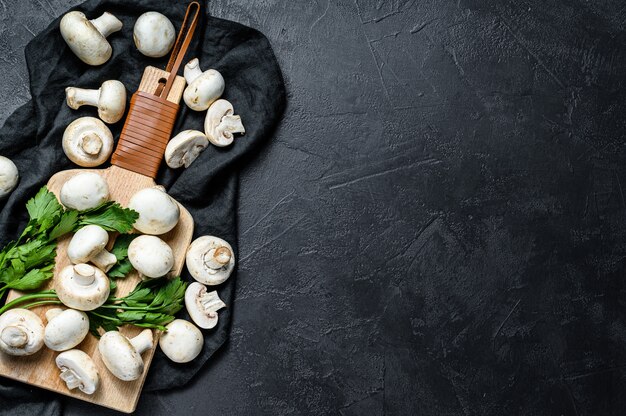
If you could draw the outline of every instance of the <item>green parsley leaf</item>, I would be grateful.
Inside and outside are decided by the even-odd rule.
[[[79,217],[79,226],[83,226],[92,224],[97,225],[108,231],[116,231],[123,234],[127,233],[132,230],[132,227],[139,215],[136,211],[126,208],[121,207],[118,203],[107,203],[98,208],[87,211],[83,211]]]

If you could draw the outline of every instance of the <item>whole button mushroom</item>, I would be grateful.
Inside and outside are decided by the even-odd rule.
[[[228,100],[221,99],[214,102],[208,110],[205,120],[204,126],[207,139],[214,145],[218,147],[224,147],[232,144],[234,138],[234,134],[244,134],[245,130],[239,115],[234,115],[234,110],[232,105]]]
[[[0,316],[0,350],[7,354],[15,356],[24,356],[31,355],[39,351],[44,346],[44,328],[42,320],[32,311],[25,309],[12,309],[7,311]]]
[[[60,191],[60,202],[67,208],[79,210],[85,210],[98,207],[109,199],[109,190],[106,180],[98,174],[90,172],[85,172],[73,176],[67,181],[63,185]]]
[[[175,28],[169,19],[161,13],[152,11],[142,14],[136,21],[133,32],[133,39],[138,50],[144,55],[150,57],[157,58],[165,56],[173,46],[175,39]]]
[[[134,228],[144,234],[157,235],[163,234],[173,229],[178,222],[180,215],[180,210],[176,201],[167,194],[162,186],[157,186],[150,188],[145,188],[135,193],[129,201],[128,208],[134,210],[140,215],[134,224]]]
[[[75,110],[85,105],[98,107],[98,116],[105,122],[110,124],[115,123],[121,119],[124,113],[126,105],[126,90],[124,84],[116,80],[109,80],[102,83],[100,89],[85,89],[73,87],[69,87],[65,88],[67,105],[71,108]]]
[[[189,322],[181,319],[176,319],[166,326],[167,330],[161,337],[159,341],[159,345],[164,354],[172,361],[178,363],[186,363],[191,361],[197,357],[202,350],[204,339],[201,331],[195,326]]]
[[[61,371],[60,378],[65,382],[68,389],[71,390],[77,388],[85,394],[92,394],[98,389],[100,380],[97,369],[91,357],[82,351],[75,349],[60,353],[55,360],[56,365]]]
[[[131,264],[139,273],[142,279],[151,278],[158,278],[166,275],[172,268],[174,264],[174,259],[173,252],[169,245],[156,236],[142,235],[132,240],[128,248],[128,258]]]
[[[116,256],[105,249],[109,239],[109,235],[104,229],[97,225],[87,225],[76,232],[72,238],[67,248],[67,253],[70,261],[74,264],[91,262],[106,273],[117,261]]]
[[[69,265],[62,269],[58,276],[55,279],[55,289],[60,301],[65,305],[71,308],[83,311],[89,311],[97,308],[106,302],[110,292],[110,287],[109,280],[101,270],[87,264]]]
[[[151,330],[146,329],[138,335],[130,340],[118,331],[110,331],[102,335],[98,344],[98,348],[103,361],[108,370],[117,378],[124,381],[130,381],[138,379],[144,371],[144,364],[141,355],[143,352],[153,347],[153,336]]]
[[[101,165],[108,159],[112,152],[113,148],[113,136],[110,130],[103,122],[96,118],[90,117],[82,117],[69,124],[64,133],[62,143],[63,149],[67,157],[73,162],[80,166],[87,167],[93,167]]]
[[[0,198],[4,197],[11,193],[16,186],[19,180],[19,175],[18,170],[16,166],[10,159],[0,155]]]
[[[84,312],[71,309],[63,310],[58,308],[54,308],[46,311],[46,319],[49,321],[45,328],[44,335],[44,341],[46,346],[50,349],[56,351],[65,351],[73,348],[82,342],[86,336],[89,330],[89,321],[88,317]]]
[[[208,285],[217,285],[222,283],[228,279],[234,268],[235,260],[232,248],[229,243],[222,239],[214,236],[202,236],[191,243],[186,254],[186,265],[193,278],[199,282]]]
[[[168,166],[174,169],[182,167],[184,165],[185,168],[189,167],[190,165],[209,144],[208,140],[205,134],[196,130],[185,130],[178,134],[168,142],[165,152],[165,160]]]
[[[221,74],[216,70],[212,69],[202,72],[199,66],[199,60],[194,57],[184,68],[184,77],[188,84],[183,94],[183,98],[187,106],[194,111],[203,111],[208,109],[210,105],[222,95],[225,87],[225,83]]]
[[[106,38],[111,34],[120,30],[123,26],[122,22],[110,13],[106,12],[96,19],[88,20],[83,12],[76,11],[72,11],[63,16],[60,23],[60,28],[61,34],[65,41],[78,58],[87,64],[95,66],[103,64],[111,57],[112,49]]]
[[[193,322],[201,328],[206,329],[214,328],[218,322],[218,315],[217,311],[227,306],[219,297],[216,291],[208,292],[205,286],[197,282],[193,282],[187,287],[185,294],[185,306]]]

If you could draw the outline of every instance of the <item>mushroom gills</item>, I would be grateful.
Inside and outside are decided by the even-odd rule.
[[[100,382],[100,378],[96,367],[91,357],[81,350],[74,349],[63,352],[56,357],[55,362],[57,366],[61,371],[60,377],[66,384],[67,388],[70,390],[77,388],[85,394],[92,394],[98,389]]]

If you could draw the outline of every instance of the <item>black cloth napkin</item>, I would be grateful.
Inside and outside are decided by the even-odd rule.
[[[145,57],[134,46],[132,34],[134,22],[143,12],[156,11],[165,14],[179,31],[188,2],[165,0],[92,0],[73,9],[83,11],[90,20],[108,10],[123,22],[123,29],[107,38],[114,49],[111,59],[100,67],[91,67],[81,62],[66,45],[59,32],[59,18],[27,45],[26,54],[32,99],[13,113],[0,130],[0,153],[12,159],[19,169],[21,178],[18,187],[7,199],[0,202],[0,241],[3,245],[16,237],[27,222],[25,204],[52,175],[61,170],[77,168],[63,153],[61,142],[64,130],[70,122],[82,116],[98,116],[94,106],[72,111],[65,103],[65,87],[97,88],[104,80],[117,79],[125,84],[129,97],[136,90],[146,66],[165,67],[168,57],[157,59]],[[238,189],[238,171],[271,136],[281,117],[285,106],[285,88],[280,70],[268,40],[260,32],[239,24],[208,16],[204,3],[195,34],[183,64],[197,56],[203,70],[211,68],[218,70],[225,78],[226,88],[222,97],[230,101],[241,117],[247,133],[236,139],[232,146],[222,149],[210,145],[188,169],[171,170],[163,163],[156,181],[166,187],[169,194],[186,207],[193,216],[195,224],[194,238],[203,235],[217,235],[229,241],[237,254],[236,206]],[[216,288],[228,307],[219,312],[219,326],[205,332],[205,343],[201,355],[190,364],[173,364],[158,349],[143,390],[148,391],[177,387],[187,383],[229,337],[236,271],[226,282]],[[61,413],[60,396],[2,378],[0,382],[0,411],[4,414],[25,414],[53,415]],[[190,111],[181,100],[181,109],[173,133],[187,129],[203,130],[205,112]],[[123,120],[110,127],[117,140],[123,124]],[[185,270],[183,277],[192,280]]]

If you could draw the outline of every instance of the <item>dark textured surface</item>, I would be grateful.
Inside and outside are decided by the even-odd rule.
[[[231,341],[186,389],[143,396],[137,414],[398,415],[623,415],[626,411],[626,326],[623,283],[626,253],[626,205],[622,183],[626,183],[624,55],[626,9],[622,1],[572,2],[516,1],[342,1],[292,2],[236,0],[211,2],[212,14],[260,29],[271,40],[288,84],[289,104],[279,133],[243,173],[239,200],[240,262]],[[5,74],[0,85],[0,121],[28,98],[23,46],[53,18],[77,2],[45,0],[15,2],[0,0],[0,71]],[[110,413],[75,401],[65,401],[67,415]]]

